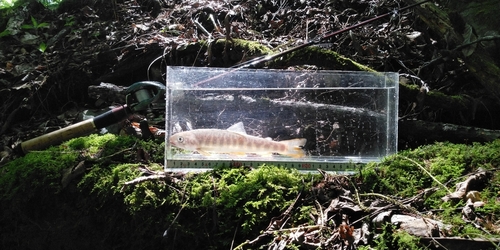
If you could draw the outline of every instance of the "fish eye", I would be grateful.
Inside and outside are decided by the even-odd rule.
[[[185,142],[184,141],[184,138],[182,137],[178,137],[177,141],[181,143]]]

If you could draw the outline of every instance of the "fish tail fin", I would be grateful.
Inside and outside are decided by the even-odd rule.
[[[305,151],[300,147],[302,147],[306,144],[307,140],[308,139],[302,138],[296,138],[298,139],[285,140],[280,142],[285,144],[287,147],[287,151],[282,154],[285,155],[295,158],[300,158],[305,156]]]

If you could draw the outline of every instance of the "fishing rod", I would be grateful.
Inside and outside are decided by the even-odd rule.
[[[77,137],[87,135],[98,130],[119,122],[126,119],[130,114],[141,111],[147,110],[153,102],[157,101],[162,97],[165,92],[165,87],[161,82],[147,81],[142,81],[133,84],[126,89],[126,104],[113,109],[106,112],[93,118],[85,120],[80,122],[23,142],[18,145],[15,150],[22,154],[25,154],[31,151],[42,150],[50,146],[62,143],[64,141]]]
[[[432,0],[423,0],[423,1],[389,12],[383,14],[361,22],[345,28],[327,34],[319,38],[275,54],[261,56],[244,62],[230,67],[234,69],[229,71],[195,83],[194,86],[199,86],[201,85],[229,74],[241,69],[257,65],[263,62],[271,60],[301,49],[321,42],[332,37],[368,24],[391,15],[391,14],[403,11],[409,9],[413,8],[424,3],[431,1]]]
[[[276,54],[267,55],[255,58],[233,66],[230,68],[244,68],[257,65],[263,62],[271,60],[312,45],[318,44],[325,40],[348,31],[352,30],[370,23],[402,11],[413,8],[417,6],[430,1],[431,0],[423,0],[423,1],[389,12],[383,14],[361,22],[345,28],[327,34],[319,38],[297,46],[283,51]]]

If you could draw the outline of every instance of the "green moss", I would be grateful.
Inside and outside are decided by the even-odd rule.
[[[450,236],[468,236],[481,233],[479,229],[463,220],[460,208],[464,206],[465,201],[451,202],[444,202],[441,198],[448,194],[447,190],[437,183],[432,177],[447,187],[449,191],[454,191],[456,183],[463,181],[467,178],[467,174],[475,171],[479,168],[490,169],[496,169],[500,164],[500,139],[490,143],[483,144],[477,143],[470,145],[446,143],[437,143],[420,147],[416,149],[399,152],[397,155],[389,157],[377,164],[368,164],[358,175],[360,192],[374,192],[401,197],[410,197],[429,187],[435,187],[439,189],[425,200],[423,210],[444,209],[433,216],[451,225]],[[486,203],[484,207],[475,209],[477,213],[486,217],[497,217],[500,213],[500,206],[497,201],[497,197],[500,190],[500,178],[497,171],[493,171],[493,178],[488,182],[484,184],[485,188],[480,191],[482,198]],[[388,241],[379,242],[381,247],[385,246]],[[429,173],[424,172],[421,167],[425,168]],[[493,229],[492,233],[498,234]]]
[[[266,46],[254,41],[250,41],[239,39],[235,39],[227,40],[223,39],[219,39],[209,46],[210,50],[210,56],[211,66],[230,66],[255,57],[265,55],[271,53],[271,50]]]
[[[406,83],[411,81],[400,81],[399,83],[400,87],[405,87],[403,88],[408,90],[415,91],[419,91],[421,87],[422,86],[420,86],[416,84],[410,84]]]
[[[72,139],[67,142],[62,144],[61,147],[63,150],[78,150],[80,154],[85,153],[87,157],[95,154],[101,149],[109,142],[116,139],[116,136],[112,134],[106,134],[101,136],[94,134],[86,137],[81,137]]]
[[[299,65],[316,65],[323,68],[328,69],[343,70],[360,71],[364,71],[375,72],[375,70],[363,65],[358,63],[335,52],[334,51],[317,47],[311,46],[312,47],[307,47],[291,53],[282,59],[277,60],[271,64],[274,66],[280,66],[284,65],[288,66]]]
[[[427,249],[426,247],[420,244],[419,239],[420,238],[411,235],[404,231],[400,230],[397,230],[393,235],[394,238],[392,242],[396,247],[391,249],[415,249],[413,250],[422,249]]]
[[[267,47],[258,42],[254,41],[250,41],[241,39],[232,39],[228,41],[224,39],[220,39],[215,42],[219,45],[224,45],[227,43],[226,42],[230,44],[233,49],[239,50],[243,50],[245,51],[247,55],[251,56],[256,55],[262,55],[269,54],[273,51]]]
[[[363,184],[362,188],[365,190],[401,196],[410,196],[415,195],[418,191],[431,186],[437,186],[429,174],[425,173],[420,167],[406,158],[412,159],[427,170],[434,177],[442,183],[452,181],[455,183],[466,173],[481,167],[486,169],[490,169],[500,164],[500,139],[489,144],[482,145],[478,143],[471,145],[444,143],[439,143],[423,146],[413,150],[404,151],[400,152],[396,155],[384,159],[381,163],[375,164],[369,164],[363,169],[359,175]],[[453,190],[453,184],[449,187]]]
[[[146,176],[140,169],[146,167],[152,171],[162,172],[164,142],[144,141],[132,137],[94,136],[74,139],[60,146],[40,152],[33,152],[4,166],[0,178],[1,202],[4,209],[9,211],[0,220],[4,222],[14,218],[29,218],[18,223],[31,226],[31,220],[43,221],[52,219],[53,214],[63,215],[77,222],[71,225],[78,231],[87,231],[98,228],[108,245],[131,244],[138,247],[157,246],[157,242],[166,242],[169,249],[206,247],[216,249],[228,249],[233,241],[235,245],[258,236],[269,224],[271,218],[281,215],[295,200],[300,192],[304,195],[298,200],[287,223],[289,227],[315,224],[310,215],[317,216],[315,197],[312,193],[312,187],[323,177],[319,175],[306,175],[292,169],[266,165],[256,169],[219,167],[207,172],[187,175],[175,182],[165,179],[156,179],[128,186],[124,183]],[[500,140],[486,144],[463,145],[447,143],[439,143],[401,152],[378,163],[370,163],[352,178],[359,192],[374,192],[394,196],[410,197],[429,187],[440,187],[430,175],[453,190],[456,183],[465,180],[465,174],[480,168],[495,169],[500,165]],[[424,205],[427,209],[440,208],[443,212],[436,212],[435,217],[453,225],[450,232],[454,235],[471,235],[479,232],[462,220],[459,208],[464,202],[444,202],[440,199],[448,192],[441,188],[427,199]],[[414,238],[391,227],[373,244],[381,249],[401,248],[418,249],[422,247],[416,243]],[[496,217],[500,212],[500,206],[496,201],[500,187],[500,177],[495,173],[481,194],[487,205],[476,210],[480,215]],[[67,189],[62,189],[60,183],[62,169],[74,166],[83,159],[86,163],[85,175],[76,179]],[[92,218],[95,228],[85,222],[80,222],[81,218]],[[7,226],[1,233],[9,233]],[[38,217],[45,210],[45,217]],[[103,224],[112,226],[102,228]]]
[[[304,187],[302,184],[302,179],[297,171],[283,168],[268,166],[261,166],[258,170],[247,173],[244,179],[239,181],[233,179],[221,178],[221,183],[223,183],[220,188],[221,192],[217,203],[225,208],[234,210],[237,217],[243,218],[241,225],[244,231],[248,232],[252,230],[254,226],[269,223],[268,219],[262,220],[263,218],[267,218],[278,215],[288,207],[293,200]]]
[[[76,166],[78,160],[82,160],[96,154],[99,148],[109,141],[116,138],[112,135],[101,136],[93,135],[86,137],[73,139],[57,147],[53,147],[43,151],[30,152],[25,156],[10,162],[2,168],[3,172],[0,176],[0,192],[3,200],[9,200],[15,197],[18,202],[20,197],[25,201],[35,197],[43,197],[60,191],[61,171],[64,169]]]
[[[394,226],[390,224],[386,224],[383,228],[383,232],[375,239],[376,249],[385,249],[389,250],[392,249],[400,249],[415,250],[428,249],[419,242],[419,238],[411,235],[404,231],[398,230]]]
[[[76,161],[78,154],[74,152],[60,152],[54,148],[41,152],[32,152],[23,157],[10,162],[2,167],[2,173],[0,176],[0,192],[3,201],[9,201],[13,199],[27,201],[34,197],[47,195],[55,193],[59,191],[59,185],[61,176],[60,173],[62,169],[72,166]]]
[[[470,101],[467,96],[459,95],[447,95],[441,92],[437,91],[430,91],[427,93],[428,99],[437,101],[453,105],[455,109],[463,109],[468,108],[467,106],[470,102]]]
[[[189,181],[189,185],[191,204],[193,208],[216,208],[220,216],[219,220],[224,224],[230,225],[235,223],[241,225],[243,233],[247,234],[253,230],[269,223],[269,218],[278,215],[287,208],[298,194],[304,188],[301,175],[295,170],[271,166],[263,166],[252,171],[247,168],[230,169],[224,168],[215,169],[213,172],[209,172],[198,175]]]

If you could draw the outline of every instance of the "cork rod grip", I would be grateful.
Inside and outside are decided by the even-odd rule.
[[[59,144],[72,138],[88,135],[96,130],[93,119],[88,119],[61,129],[52,132],[29,140],[21,143],[21,148],[24,153],[26,153],[30,151],[46,149],[48,147],[54,145]]]

